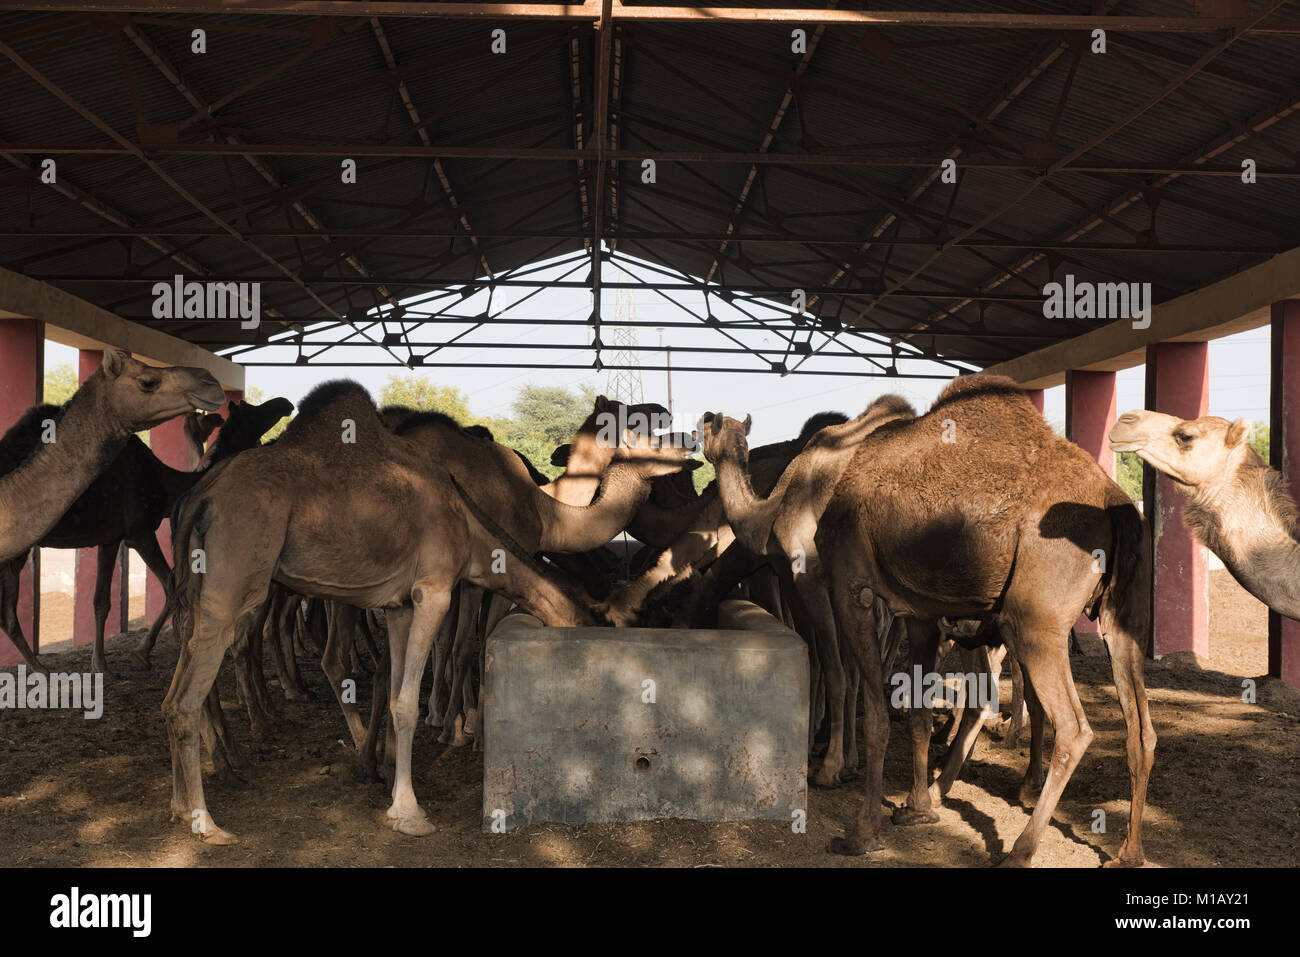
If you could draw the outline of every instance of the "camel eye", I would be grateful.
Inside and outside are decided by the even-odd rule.
[[[1185,449],[1189,447],[1194,440],[1193,436],[1189,433],[1182,430],[1174,432],[1173,436],[1180,449]]]
[[[140,379],[140,386],[142,390],[147,393],[151,393],[157,390],[160,384],[160,379],[156,378]]]

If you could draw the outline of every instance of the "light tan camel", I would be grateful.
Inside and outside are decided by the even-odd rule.
[[[815,538],[821,516],[841,476],[864,439],[887,422],[916,417],[914,408],[898,395],[885,395],[872,402],[862,414],[847,422],[822,428],[809,439],[803,450],[791,460],[766,498],[758,498],[750,473],[748,448],[745,440],[752,422],[748,415],[742,424],[711,413],[702,417],[699,430],[702,451],[717,470],[718,484],[726,515],[737,541],[754,554],[780,558],[779,572],[797,594],[811,628],[827,685],[827,704],[830,711],[830,739],[824,762],[809,780],[821,787],[839,786],[845,764],[846,716],[848,698],[856,699],[856,688],[848,678],[845,660],[849,652],[837,641],[834,615]]]
[[[912,625],[941,618],[985,618],[1015,653],[1025,671],[1026,698],[1040,703],[1057,731],[1050,769],[1031,819],[1004,864],[1028,865],[1065,786],[1093,735],[1069,675],[1068,630],[1082,611],[1097,611],[1127,729],[1127,753],[1132,789],[1129,829],[1115,864],[1142,864],[1141,821],[1155,745],[1143,681],[1143,662],[1149,634],[1150,532],[1131,501],[1083,450],[1053,433],[1019,387],[1002,376],[974,375],[951,382],[924,417],[884,425],[863,442],[825,510],[816,538],[826,571],[840,635],[855,651],[868,686],[866,719],[868,760],[864,802],[846,837],[832,842],[832,852],[858,854],[883,849],[880,813],[883,761],[890,726],[879,671],[873,599],[882,597],[890,611],[909,620],[909,640],[927,640]],[[908,805],[915,814],[929,814],[933,805],[927,782],[915,775]]]
[[[1221,559],[1228,570],[1243,587],[1272,610],[1293,619],[1300,619],[1300,529],[1297,524],[1297,506],[1281,473],[1267,465],[1248,443],[1251,421],[1204,417],[1188,421],[1164,414],[1138,410],[1121,415],[1110,434],[1110,447],[1117,452],[1135,452],[1144,462],[1171,478],[1187,497],[1182,519],[1195,538]]]
[[[227,400],[219,383],[208,371],[196,368],[147,366],[121,351],[107,351],[100,368],[81,385],[59,419],[46,432],[36,453],[0,476],[0,562],[10,561],[40,541],[123,447],[134,432],[155,427],[172,418],[198,408],[211,412]]]
[[[206,475],[185,502],[174,542],[177,556],[206,555],[206,573],[192,574],[192,562],[178,561],[176,629],[183,650],[163,708],[171,741],[173,772],[172,812],[208,843],[232,843],[235,837],[217,826],[205,806],[199,759],[199,717],[227,647],[246,637],[274,580],[301,594],[386,610],[391,661],[390,709],[396,740],[396,772],[388,817],[403,834],[428,834],[434,829],[413,794],[410,750],[418,715],[420,685],[430,648],[459,581],[468,581],[506,596],[553,626],[591,623],[590,601],[560,584],[530,557],[538,550],[585,550],[610,540],[645,497],[650,478],[685,466],[683,449],[649,450],[637,460],[609,468],[590,507],[565,506],[539,491],[512,450],[465,434],[442,416],[422,412],[391,431],[385,429],[367,392],[355,382],[333,382],[317,388],[303,403],[299,415],[276,443],[249,451]],[[513,542],[494,536],[492,510],[503,516]]]

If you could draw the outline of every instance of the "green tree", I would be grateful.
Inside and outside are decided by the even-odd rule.
[[[440,412],[453,418],[463,425],[475,424],[479,421],[470,411],[467,398],[458,388],[437,385],[428,379],[415,376],[400,376],[392,375],[380,393],[379,405],[402,405],[416,410]]]
[[[703,459],[703,464],[692,473],[692,477],[695,489],[697,493],[701,493],[707,485],[716,478],[716,471],[713,465],[707,459]]]
[[[1132,452],[1122,452],[1117,455],[1116,470],[1116,481],[1127,495],[1136,502],[1143,499],[1143,464],[1137,455]]]
[[[570,441],[574,433],[591,412],[595,396],[595,391],[585,386],[576,393],[562,387],[542,386],[529,384],[520,389],[511,406],[512,417],[504,421],[483,423],[493,429],[497,440],[524,454],[539,471],[552,479],[563,470],[550,464],[551,455],[555,448]]]
[[[69,401],[79,386],[77,374],[70,364],[63,364],[45,372],[44,379],[44,403],[56,405],[61,405]]]
[[[1270,450],[1271,432],[1269,426],[1262,423],[1256,422],[1252,427],[1249,437],[1249,441],[1252,447],[1266,463],[1270,463]]]

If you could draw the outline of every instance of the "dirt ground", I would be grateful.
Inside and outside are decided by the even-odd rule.
[[[439,831],[423,839],[396,834],[383,825],[387,796],[382,785],[355,781],[342,718],[317,666],[303,667],[315,700],[300,704],[283,702],[280,726],[268,740],[253,742],[226,667],[220,683],[229,723],[255,770],[249,782],[238,787],[207,780],[208,804],[218,822],[242,838],[236,847],[204,847],[179,824],[168,823],[169,757],[160,709],[177,649],[163,636],[152,673],[132,671],[128,658],[135,634],[111,640],[108,657],[118,675],[106,683],[105,718],[87,722],[79,712],[0,711],[0,867],[53,865],[548,866],[986,866],[1004,855],[1028,819],[1014,798],[1027,758],[1027,742],[1017,750],[1001,750],[984,734],[934,826],[888,827],[885,852],[851,860],[824,853],[829,838],[840,834],[861,801],[858,785],[809,792],[807,833],[795,834],[785,822],[710,823],[671,821],[613,825],[532,825],[501,836],[480,831],[481,755],[469,748],[445,749],[423,725],[415,743],[416,791]],[[1211,575],[1212,645],[1211,671],[1182,663],[1152,662],[1146,677],[1159,741],[1144,829],[1148,861],[1155,866],[1297,866],[1300,858],[1300,693],[1267,679],[1258,679],[1258,704],[1242,702],[1242,679],[1266,672],[1265,611],[1221,571]],[[1124,758],[1124,733],[1104,650],[1096,640],[1084,639],[1085,655],[1073,660],[1075,678],[1096,735],[1068,787],[1035,860],[1036,866],[1096,866],[1116,854],[1127,825],[1129,784]],[[885,772],[887,802],[903,802],[911,768],[905,724],[894,723]],[[85,671],[89,665],[89,649],[80,648],[48,661],[60,671]],[[1106,833],[1092,832],[1095,808],[1105,811]],[[938,744],[932,750],[932,768],[943,756]]]

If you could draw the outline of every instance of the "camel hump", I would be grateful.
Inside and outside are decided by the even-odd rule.
[[[878,397],[871,402],[863,412],[861,417],[886,415],[891,416],[903,416],[915,418],[917,414],[915,409],[909,401],[901,395],[888,393]]]
[[[338,379],[322,383],[314,388],[300,403],[295,421],[310,421],[326,409],[340,403],[356,404],[362,402],[378,415],[368,391],[359,383],[354,380]]]
[[[1017,396],[1026,399],[1024,391],[1015,381],[1008,377],[994,374],[979,373],[955,378],[943,389],[932,405],[931,411],[948,402],[961,397],[968,397],[975,394]]]

